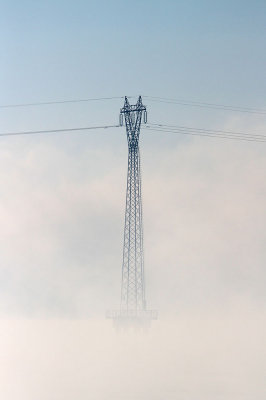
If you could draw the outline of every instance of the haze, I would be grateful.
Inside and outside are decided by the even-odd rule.
[[[146,289],[148,308],[159,309],[159,318],[146,334],[132,331],[117,334],[109,320],[105,320],[105,310],[119,307],[127,159],[127,148],[125,128],[84,133],[39,135],[0,138],[0,258],[0,398],[4,400],[162,400],[264,400],[266,395],[265,308],[265,225],[266,170],[265,144],[141,131]],[[114,100],[50,106],[0,109],[1,132],[116,124],[125,94],[134,102],[139,94],[265,109],[265,1],[225,1],[218,3],[207,1],[83,2],[37,2],[24,1],[3,2],[0,15],[0,42],[2,50],[0,104],[4,105],[59,100],[121,96]],[[150,122],[263,134],[266,126],[265,115],[224,111],[151,102],[144,98]]]

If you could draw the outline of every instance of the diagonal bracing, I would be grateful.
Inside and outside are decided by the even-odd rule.
[[[130,105],[127,97],[125,97],[124,105],[120,112],[120,126],[125,121],[128,145],[128,161],[127,180],[126,201],[125,218],[122,271],[121,295],[120,310],[109,312],[107,316],[123,324],[128,321],[135,321],[142,322],[157,318],[156,311],[146,309],[144,270],[143,243],[142,202],[141,189],[141,172],[139,142],[140,129],[142,122],[147,123],[147,113],[146,108],[142,103],[142,99],[140,95],[135,105]]]

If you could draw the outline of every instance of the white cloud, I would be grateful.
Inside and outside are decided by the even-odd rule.
[[[93,143],[89,136],[80,138],[82,145],[76,146],[77,138],[72,137],[62,140],[50,139],[6,141],[2,145],[0,161],[1,198],[0,202],[1,228],[1,314],[38,315],[103,315],[105,308],[118,305],[119,295],[126,174],[126,144],[113,148],[110,142],[102,148],[99,142]],[[147,301],[149,306],[156,306],[163,312],[175,312],[181,308],[205,306],[212,304],[229,304],[238,298],[247,299],[252,304],[265,304],[263,283],[265,276],[265,170],[266,164],[264,145],[202,138],[194,138],[185,141],[178,136],[171,140],[171,147],[158,145],[150,135],[143,139],[142,148],[146,273],[147,279]]]

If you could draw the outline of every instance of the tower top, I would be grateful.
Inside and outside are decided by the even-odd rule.
[[[135,147],[138,145],[139,134],[140,132],[140,127],[142,122],[147,123],[147,113],[146,106],[143,105],[141,96],[139,96],[136,104],[130,105],[127,97],[125,97],[124,106],[120,110],[120,117],[119,122],[122,127],[124,120],[126,126],[128,142],[129,145]]]
[[[130,104],[127,97],[125,95],[125,98],[124,107],[120,109],[120,113],[123,114],[131,112],[137,112],[142,111],[146,112],[146,106],[143,105],[142,101],[142,97],[140,96],[139,95],[138,100],[136,104],[134,105],[130,105]]]

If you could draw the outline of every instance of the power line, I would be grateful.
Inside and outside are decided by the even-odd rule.
[[[51,105],[60,104],[73,103],[77,103],[95,101],[99,101],[117,99],[122,99],[125,97],[121,96],[114,96],[112,97],[93,98],[79,99],[74,99],[58,101],[40,102],[28,103],[14,104],[0,105],[0,108],[10,108],[25,107],[34,106]]]
[[[195,132],[187,131],[181,131],[175,130],[177,131],[163,129],[159,129],[151,127],[152,128],[146,127],[143,128],[146,129],[150,131],[161,132],[178,134],[182,134],[196,136],[203,136],[215,138],[226,139],[239,140],[255,142],[266,142],[266,140],[259,140],[250,138],[242,137],[243,138],[233,136],[225,135],[219,135],[204,133]]]
[[[194,128],[182,126],[149,123],[148,125],[142,125],[142,128],[151,131],[166,133],[181,134],[197,136],[205,136],[215,138],[219,138],[228,139],[249,141],[260,142],[266,142],[266,135],[238,132],[217,130],[213,130],[202,128]],[[101,126],[95,126],[79,127],[67,128],[44,130],[29,131],[9,132],[0,133],[0,137],[3,136],[8,136],[29,135],[51,133],[69,132],[102,129],[117,128],[122,127],[119,125],[105,125]]]
[[[115,128],[120,127],[120,125],[107,125],[103,126],[97,126],[69,128],[59,129],[46,130],[30,131],[10,132],[4,133],[0,133],[0,136],[8,136],[27,135],[39,134],[50,133],[69,132],[77,131],[81,131],[98,129],[102,129]]]
[[[159,132],[176,134],[180,134],[196,136],[203,136],[222,139],[239,140],[243,141],[256,142],[266,142],[266,138],[253,136],[253,135],[246,136],[232,133],[233,134],[220,133],[216,132],[206,131],[189,128],[169,128],[161,126],[152,126],[146,125],[148,126],[143,126],[144,129],[151,131]]]
[[[222,104],[193,101],[188,100],[176,99],[167,98],[151,96],[143,96],[143,98],[145,98],[151,101],[155,102],[180,105],[195,107],[206,108],[226,111],[230,111],[248,113],[266,115],[266,110],[246,107],[242,107]]]
[[[232,135],[241,136],[255,137],[260,138],[265,138],[266,140],[266,135],[262,134],[244,132],[240,132],[223,130],[210,129],[202,128],[189,127],[185,126],[172,125],[153,123],[149,123],[148,125],[165,128],[185,130],[194,131],[204,132],[207,133],[219,133]]]
[[[154,102],[158,102],[162,103],[171,104],[181,105],[195,107],[206,108],[219,110],[239,112],[266,115],[266,110],[258,109],[256,108],[235,106],[223,104],[196,101],[180,99],[167,98],[163,97],[151,96],[142,96],[142,97]],[[103,101],[117,99],[124,99],[124,96],[111,96],[113,97],[90,98],[75,99],[63,100],[59,100],[43,102],[22,103],[16,104],[4,104],[0,105],[0,109],[9,108],[29,107],[33,106],[54,105],[59,104],[78,103],[94,101]],[[135,96],[127,96],[127,98],[131,98]]]

